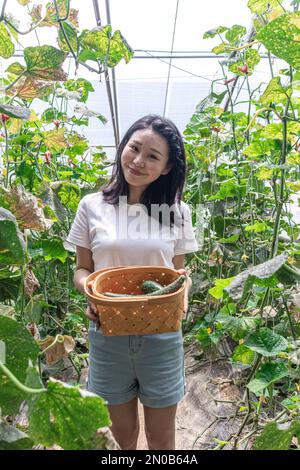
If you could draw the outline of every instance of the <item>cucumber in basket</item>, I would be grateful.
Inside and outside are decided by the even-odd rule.
[[[174,292],[180,288],[186,279],[186,275],[180,275],[175,281],[168,285],[163,287],[159,284],[153,282],[155,281],[144,281],[143,286],[142,284],[142,289],[143,291],[145,287],[145,283],[147,283],[146,285],[146,289],[148,289],[148,293],[144,294],[147,296],[156,296],[168,294]],[[106,292],[101,294],[110,297],[136,297],[136,295],[130,294],[122,294],[109,292]],[[149,283],[151,283],[150,288],[152,288],[153,290],[149,292]],[[158,286],[160,287],[158,289],[158,287],[154,290],[154,284]],[[142,294],[138,294],[139,296]]]
[[[144,294],[148,294],[155,291],[159,290],[164,287],[160,284],[154,281],[151,280],[147,280],[143,282],[141,288]]]

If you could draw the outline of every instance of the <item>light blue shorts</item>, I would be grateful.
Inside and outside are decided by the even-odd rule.
[[[89,330],[90,351],[87,389],[105,399],[109,405],[122,404],[127,402],[138,396],[142,404],[149,407],[158,408],[170,406],[180,401],[185,393],[184,360],[182,331],[168,333],[128,336],[104,336],[100,330],[94,332],[94,324]]]

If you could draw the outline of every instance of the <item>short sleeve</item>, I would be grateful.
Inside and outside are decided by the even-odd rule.
[[[177,240],[174,249],[174,255],[178,255],[182,254],[195,252],[199,250],[199,247],[195,236],[194,229],[192,223],[191,213],[188,205],[182,202],[181,207],[183,210],[183,215],[184,217],[182,221],[183,226],[179,229]]]
[[[66,240],[67,242],[72,244],[90,249],[91,245],[90,242],[89,229],[87,207],[85,199],[84,197],[80,202],[77,209],[76,215]]]

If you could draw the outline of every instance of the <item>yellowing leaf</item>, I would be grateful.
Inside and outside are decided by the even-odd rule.
[[[31,297],[35,290],[39,288],[40,286],[38,279],[36,277],[31,269],[30,269],[26,272],[24,282],[24,291],[27,296]]]
[[[273,176],[273,170],[265,167],[261,167],[255,174],[258,179],[261,180],[271,180]]]
[[[44,231],[50,228],[52,222],[46,219],[43,212],[43,205],[40,200],[30,193],[26,192],[22,186],[15,186],[7,190],[2,187],[1,190],[2,195],[10,211],[13,213],[17,220],[21,229],[30,229],[38,231]]]
[[[30,116],[28,120],[33,122],[38,120],[38,116],[34,110],[31,110]]]
[[[62,69],[62,65],[67,55],[66,53],[52,46],[44,45],[45,46],[27,47],[24,50],[24,57],[27,68],[25,74],[39,80],[55,81],[66,80],[67,76],[66,72]]]
[[[287,160],[287,164],[288,163],[291,165],[300,165],[300,153],[292,153],[288,156]]]
[[[59,361],[62,357],[66,357],[70,352],[74,350],[75,346],[75,341],[71,336],[63,335],[57,335],[57,337],[48,336],[43,340],[38,343],[43,351],[47,348],[47,351],[45,351],[46,359],[47,364],[53,364]]]
[[[248,1],[247,5],[250,9],[252,13],[262,14],[266,12],[270,7],[278,7],[278,0],[248,0]]]
[[[47,82],[39,80],[34,79],[30,77],[22,77],[16,84],[16,85],[10,88],[7,92],[10,95],[17,96],[23,99],[30,99],[47,96],[52,90],[52,85]]]
[[[22,128],[23,122],[21,119],[17,119],[11,118],[9,125],[9,130],[10,134],[18,134]]]
[[[297,182],[288,182],[286,183],[288,187],[292,190],[296,192],[300,191],[300,183],[299,181]]]
[[[52,3],[47,3],[46,8],[46,13],[43,19],[42,16],[42,5],[36,5],[31,9],[30,13],[33,23],[39,22],[39,27],[49,27],[54,26],[59,27],[57,20],[55,5],[51,2]],[[79,26],[78,21],[78,10],[74,9],[75,8],[70,8],[68,19],[73,25],[77,27]],[[67,12],[65,0],[58,0],[57,3],[59,15],[60,18],[65,18]]]
[[[37,135],[33,137],[33,141],[39,143],[42,139],[49,150],[54,152],[58,152],[64,148],[68,147],[68,144],[65,137],[63,128],[59,128],[61,129],[57,129],[49,131],[42,132],[41,135]]]
[[[255,224],[251,225],[249,225],[245,226],[245,230],[248,231],[252,231],[256,233],[259,233],[268,230],[268,225],[264,222],[256,222]]]
[[[13,54],[15,50],[14,45],[11,39],[10,35],[5,26],[3,23],[0,23],[0,57],[2,57],[6,59],[11,57]]]

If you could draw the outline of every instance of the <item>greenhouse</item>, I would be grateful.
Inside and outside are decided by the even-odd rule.
[[[141,0],[0,0],[0,450],[100,450],[104,464],[124,463],[119,455],[147,455],[136,451],[163,451],[164,465],[177,455],[176,463],[200,463],[199,451],[222,450],[300,450],[300,153],[300,0],[169,0],[148,2]]]

